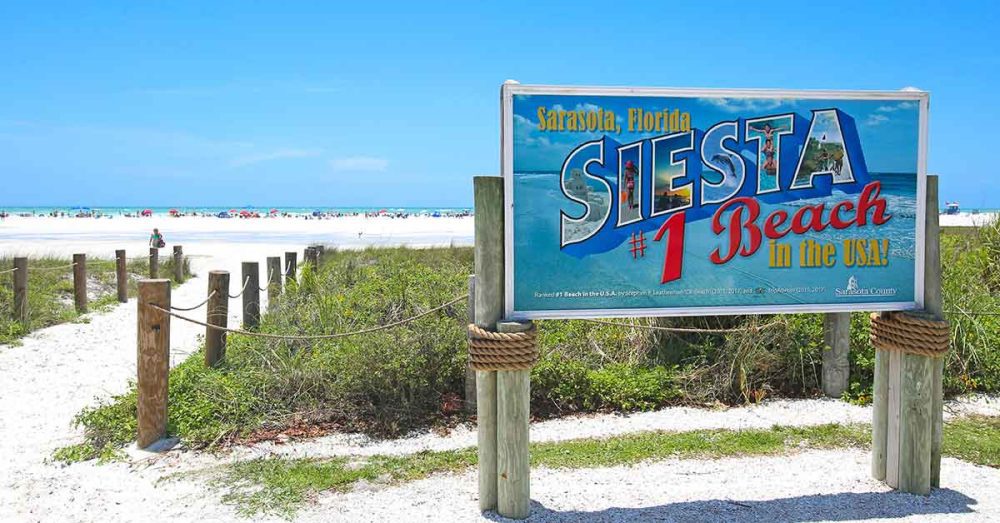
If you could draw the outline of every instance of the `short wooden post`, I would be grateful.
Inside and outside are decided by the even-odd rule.
[[[117,298],[120,303],[126,303],[128,300],[128,286],[127,265],[126,250],[120,249],[115,251],[116,259],[116,268]]]
[[[184,257],[183,253],[183,249],[181,245],[175,245],[173,248],[173,278],[175,282],[182,283],[184,275],[183,266]]]
[[[530,396],[530,369],[497,371],[497,511],[501,516],[517,519],[526,519],[530,512],[530,471],[529,448]],[[508,333],[529,331],[532,327],[532,322],[520,322],[502,321],[497,324],[497,331]]]
[[[170,310],[170,281],[166,279],[141,280],[138,285],[138,296],[137,303],[138,311],[137,416],[138,424],[137,447],[145,448],[166,436],[167,420],[170,326],[170,316],[154,307]]]
[[[888,421],[888,406],[889,362],[890,354],[886,351],[875,349],[875,355],[873,393],[872,450],[872,468],[871,472],[873,478],[882,481],[886,479]]]
[[[501,177],[478,176],[474,178],[474,194],[475,216],[474,226],[475,288],[475,323],[480,327],[493,331],[503,314],[504,276],[504,235],[503,182]],[[477,397],[478,451],[479,475],[479,502],[481,510],[491,510],[497,507],[497,371],[476,371]]]
[[[305,249],[304,253],[305,261],[311,268],[315,270],[318,266],[318,251],[315,246],[310,246]]]
[[[824,315],[824,331],[825,345],[822,357],[822,387],[826,396],[834,398],[840,398],[849,385],[850,372],[849,363],[850,337],[850,313],[842,312],[840,313],[828,313]]]
[[[228,311],[230,275],[228,271],[213,270],[209,272],[208,286],[209,300],[207,304],[206,322],[210,325],[224,328],[228,327]],[[225,355],[226,331],[206,326],[205,343],[205,366],[214,367]]]
[[[285,252],[285,273],[286,283],[296,281],[297,263],[297,252]]]
[[[256,262],[242,262],[242,280],[246,285],[242,295],[243,317],[243,326],[248,329],[256,328],[259,324],[260,320],[260,297],[259,264]]]
[[[73,265],[72,270],[73,274],[74,302],[75,308],[78,313],[86,313],[88,308],[87,291],[86,258],[86,254],[73,254]]]
[[[465,411],[470,414],[476,411],[476,370],[471,366],[471,358],[466,366],[465,381]],[[475,323],[475,275],[471,274],[468,278],[468,290],[467,311],[468,323]]]
[[[266,265],[268,273],[268,309],[273,308],[277,298],[281,294],[282,288],[282,282],[281,259],[278,255],[274,257],[267,257],[266,261]]]
[[[940,320],[944,320],[942,284],[942,273],[940,253],[940,236],[938,199],[939,195],[938,176],[930,174],[927,178],[925,229],[924,285],[923,303],[925,312]],[[941,448],[943,431],[943,374],[945,357],[932,358],[931,397],[932,433],[931,437],[930,482],[932,487],[940,487]]]
[[[13,267],[15,270],[13,274],[14,310],[14,319],[19,322],[26,325],[29,319],[28,302],[28,257],[15,257],[13,261]]]
[[[149,252],[149,273],[150,279],[157,279],[158,277],[159,260],[158,255],[158,248],[150,247]]]
[[[937,420],[941,412],[936,412],[939,383],[935,383],[935,358],[895,351],[890,351],[888,360],[888,385],[886,451],[886,470],[885,481],[889,486],[905,492],[924,495],[929,494],[932,483],[932,458]],[[925,308],[929,305],[939,309],[926,311],[940,317],[940,297],[933,297],[934,292],[940,294],[940,263],[936,212],[938,194],[936,177],[928,176],[926,199],[928,211],[925,224],[924,293],[921,299]]]

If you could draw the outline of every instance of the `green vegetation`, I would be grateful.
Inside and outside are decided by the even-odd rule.
[[[78,320],[79,316],[73,305],[73,283],[72,268],[67,267],[73,260],[47,257],[38,258],[32,257],[29,261],[28,292],[28,320],[24,323],[14,320],[13,272],[0,275],[0,344],[12,343],[30,332],[52,325]],[[87,262],[88,291],[91,295],[89,306],[90,311],[100,311],[117,303],[115,265],[113,260],[94,259]],[[136,290],[135,281],[148,273],[148,260],[137,260],[128,263],[127,268],[129,275],[129,295],[134,297]],[[0,258],[0,271],[6,271],[13,267],[13,258]],[[166,270],[172,271],[172,261],[166,261]],[[190,275],[190,268],[185,260],[185,273]]]
[[[871,429],[866,425],[829,425],[808,427],[778,427],[740,431],[722,430],[702,430],[687,432],[647,432],[603,439],[587,439],[531,444],[531,465],[554,468],[588,468],[635,464],[641,462],[668,459],[714,459],[741,456],[781,455],[808,449],[868,448]],[[290,517],[304,503],[323,491],[347,491],[361,481],[385,484],[414,480],[438,473],[459,471],[477,465],[477,456],[474,448],[450,451],[424,452],[402,456],[343,457],[328,459],[298,459],[262,458],[223,467],[219,475],[219,488],[224,491],[223,500],[236,506],[242,515],[251,516],[261,513],[275,513]],[[944,454],[975,463],[995,467],[1000,465],[1000,418],[968,418],[953,421],[945,425]]]
[[[460,422],[466,348],[466,304],[461,302],[402,326],[355,336],[306,343],[230,335],[226,358],[217,369],[205,369],[199,355],[171,370],[168,431],[195,447],[253,437],[253,433],[314,425],[391,437],[417,429]],[[631,326],[583,321],[539,321],[541,359],[532,374],[532,414],[545,417],[577,412],[649,410],[672,404],[754,403],[769,397],[804,397],[818,394],[823,346],[821,314],[772,316],[741,316],[623,320]],[[390,323],[421,313],[466,293],[467,276],[472,270],[471,248],[412,249],[399,248],[327,253],[318,272],[307,268],[262,320],[261,332],[315,334],[346,332]],[[971,311],[999,312],[1000,276],[991,267],[1000,252],[1000,230],[995,224],[978,231],[945,232],[942,238],[945,306],[953,323],[953,349],[947,357],[946,394],[1000,391],[1000,352],[989,341],[1000,339],[1000,315],[978,315]],[[135,395],[131,392],[86,410],[77,417],[96,456],[135,439]],[[846,398],[861,404],[870,401],[874,351],[868,340],[868,315],[852,315],[851,386]],[[669,332],[645,326],[683,327],[701,332]]]

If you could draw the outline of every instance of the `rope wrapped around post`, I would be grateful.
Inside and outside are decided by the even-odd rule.
[[[523,370],[532,368],[538,360],[537,328],[533,326],[530,330],[524,332],[510,333],[503,333],[486,330],[474,324],[468,324],[469,340],[469,359],[471,367],[477,371],[518,370]]]
[[[880,350],[897,351],[935,358],[941,357],[947,352],[950,345],[950,329],[948,321],[919,316],[915,313],[899,312],[893,313],[872,313],[871,318],[871,330],[870,339],[873,346]]]

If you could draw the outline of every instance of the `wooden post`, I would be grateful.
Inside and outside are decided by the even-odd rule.
[[[501,516],[517,519],[526,519],[530,512],[530,471],[529,448],[530,394],[530,369],[497,371],[497,511]],[[502,321],[497,324],[497,332],[523,332],[532,329],[532,322],[518,322]]]
[[[15,257],[13,261],[13,268],[16,269],[13,274],[14,310],[14,319],[19,322],[26,325],[29,319],[28,302],[28,257]]]
[[[127,265],[126,250],[116,250],[116,269],[117,291],[117,298],[120,303],[126,303],[128,300],[128,284]]]
[[[927,181],[925,228],[924,287],[923,299],[925,312],[940,320],[944,320],[943,304],[941,260],[940,255],[939,203],[938,176],[929,174]],[[943,370],[945,357],[932,359],[931,398],[932,431],[931,442],[930,482],[932,487],[940,487],[941,450],[943,427]]]
[[[875,357],[873,391],[872,453],[872,477],[883,482],[886,478],[887,439],[888,431],[888,399],[889,365],[890,354],[886,351],[875,349]]]
[[[940,384],[935,382],[936,364],[935,358],[894,351],[889,352],[888,377],[886,468],[885,481],[889,486],[905,492],[924,495],[929,494],[932,482],[932,458],[937,421],[940,411],[936,411]],[[927,204],[927,215],[925,225],[924,294],[921,298],[925,307],[937,307],[938,311],[926,310],[940,318],[940,262],[936,211],[938,194],[936,177],[928,176],[926,200]]]
[[[184,259],[182,245],[175,245],[173,248],[173,277],[175,282],[182,283],[183,279],[183,263]]]
[[[824,315],[824,328],[825,346],[822,356],[822,387],[826,396],[834,398],[840,398],[849,385],[850,370],[849,365],[850,335],[850,313],[843,312],[841,313],[828,313]]]
[[[503,182],[501,177],[476,176],[474,180],[474,200],[475,210],[474,233],[475,273],[476,277],[475,294],[475,324],[482,328],[494,330],[503,313],[504,277],[504,235]],[[476,371],[479,475],[479,501],[481,510],[491,510],[497,508],[497,371]]]
[[[318,266],[318,250],[313,246],[307,246],[304,252],[304,257],[306,262],[311,268],[315,270]]]
[[[274,257],[267,257],[266,263],[268,274],[268,305],[269,309],[273,308],[277,298],[281,293],[282,288],[281,263],[281,258],[278,256]]]
[[[215,326],[226,328],[228,323],[229,280],[230,276],[228,271],[220,271],[216,270],[209,272],[208,286],[209,300],[207,304],[206,323]],[[225,331],[206,326],[205,343],[205,366],[213,367],[224,357],[226,336]]]
[[[465,411],[470,414],[476,411],[476,370],[471,366],[471,358],[466,366],[465,381]],[[468,323],[475,323],[475,275],[471,274],[468,278],[468,292],[467,309]]]
[[[154,305],[166,310],[170,310],[170,281],[166,279],[141,280],[138,285],[138,297],[137,302],[138,312],[137,415],[138,425],[137,444],[138,448],[145,448],[166,436],[167,418],[169,358],[170,330],[170,316],[152,307]]]
[[[149,273],[150,279],[158,279],[158,248],[150,247],[149,252]]]
[[[86,254],[74,254],[72,259],[74,264],[72,268],[73,272],[74,302],[75,308],[78,313],[86,313],[88,308],[87,291],[86,258]]]
[[[259,264],[256,262],[242,262],[242,281],[247,284],[242,296],[243,314],[243,324],[244,328],[251,329],[255,328],[259,325],[260,319],[260,305]]]
[[[285,252],[285,261],[286,265],[285,272],[286,283],[296,281],[297,263],[297,252]]]

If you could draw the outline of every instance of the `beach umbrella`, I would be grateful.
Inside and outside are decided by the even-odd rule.
[[[276,214],[280,212],[278,209],[272,209],[268,212],[270,212],[270,214]]]
[[[168,213],[170,214],[168,215],[175,216],[179,214],[179,213],[177,209],[169,209]]]
[[[145,209],[141,211],[142,216],[151,216],[152,214],[152,210],[150,209]]]

